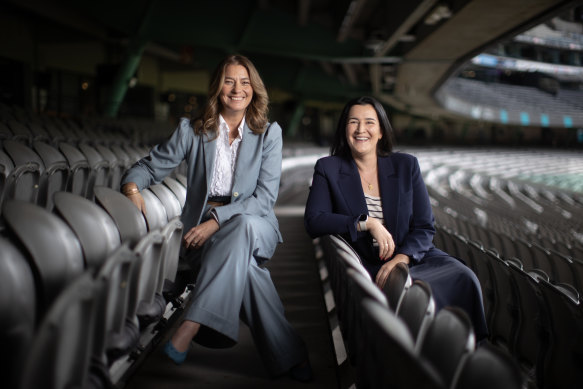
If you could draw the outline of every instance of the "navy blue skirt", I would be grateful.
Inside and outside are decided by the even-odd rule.
[[[488,331],[485,316],[480,282],[474,272],[459,260],[448,255],[426,257],[410,267],[410,275],[413,280],[422,280],[430,285],[435,302],[437,311],[446,306],[457,306],[464,310],[469,316],[472,322],[477,340],[485,339],[488,335]],[[365,259],[363,264],[374,280],[381,265],[368,263]]]

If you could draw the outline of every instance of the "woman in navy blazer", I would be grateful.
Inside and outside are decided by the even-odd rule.
[[[363,264],[377,285],[382,289],[390,272],[397,263],[404,262],[410,266],[410,273],[413,279],[421,279],[430,284],[437,308],[453,305],[463,308],[472,320],[476,336],[480,339],[487,337],[487,332],[480,284],[474,273],[461,262],[435,247],[432,242],[435,232],[433,215],[427,190],[423,181],[417,159],[411,155],[392,151],[392,129],[385,111],[380,103],[372,97],[361,97],[348,102],[341,115],[331,150],[331,156],[322,158],[317,161],[305,212],[305,226],[310,236],[316,237],[328,234],[340,234],[353,246],[360,256]]]

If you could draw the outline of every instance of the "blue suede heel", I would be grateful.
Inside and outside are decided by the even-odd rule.
[[[174,361],[175,364],[179,365],[183,363],[186,358],[188,351],[180,352],[175,349],[171,342],[171,340],[168,340],[164,347],[164,351],[167,356]]]

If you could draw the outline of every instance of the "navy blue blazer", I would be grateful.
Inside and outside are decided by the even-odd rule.
[[[396,246],[394,254],[402,253],[409,256],[412,265],[427,257],[447,254],[433,246],[432,240],[435,233],[434,220],[427,190],[423,181],[417,159],[411,155],[403,153],[393,153],[388,156],[378,158],[378,175],[383,212],[386,227],[391,234]],[[371,233],[357,231],[356,224],[360,216],[368,214],[366,203],[357,167],[352,157],[348,160],[338,156],[330,156],[319,159],[316,164],[312,183],[305,210],[304,221],[307,232],[313,238],[328,234],[341,234],[350,242],[363,259],[372,264],[381,263],[372,243]]]

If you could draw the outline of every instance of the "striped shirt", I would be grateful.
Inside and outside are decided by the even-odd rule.
[[[385,225],[383,213],[381,198],[379,197],[371,196],[365,193],[365,198],[367,206],[368,212],[369,217],[374,218],[379,220],[384,227]],[[373,237],[373,245],[378,248],[378,242]]]

